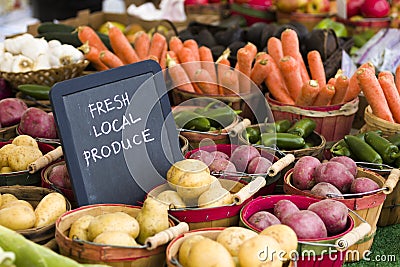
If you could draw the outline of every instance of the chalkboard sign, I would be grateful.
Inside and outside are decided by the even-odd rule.
[[[165,182],[166,173],[173,163],[183,158],[179,147],[178,134],[173,118],[164,80],[160,67],[155,61],[147,60],[133,64],[68,80],[55,84],[50,91],[50,98],[63,149],[75,196],[79,206],[91,204],[108,203],[137,204],[143,200],[147,192]]]

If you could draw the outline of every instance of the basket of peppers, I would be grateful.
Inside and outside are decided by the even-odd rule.
[[[303,118],[303,119],[292,121],[286,119],[280,120],[274,122],[251,125],[244,130],[239,135],[240,144],[250,144],[262,148],[271,149],[284,154],[293,154],[297,158],[304,156],[313,156],[318,158],[322,158],[326,143],[325,137],[315,131],[316,123],[313,119],[307,118]]]

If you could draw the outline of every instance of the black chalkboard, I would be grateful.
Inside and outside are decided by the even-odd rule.
[[[167,171],[174,162],[183,159],[179,146],[178,135],[173,118],[164,80],[160,66],[153,60],[144,61],[68,80],[55,84],[50,91],[50,98],[67,165],[76,199],[79,206],[91,204],[108,203],[137,204],[143,200],[147,192],[165,182],[165,176]]]

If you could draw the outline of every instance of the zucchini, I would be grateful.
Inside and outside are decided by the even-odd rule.
[[[39,34],[40,34],[48,32],[66,32],[70,33],[74,31],[75,31],[76,28],[72,26],[60,23],[47,22],[43,22],[38,26],[37,30]]]

